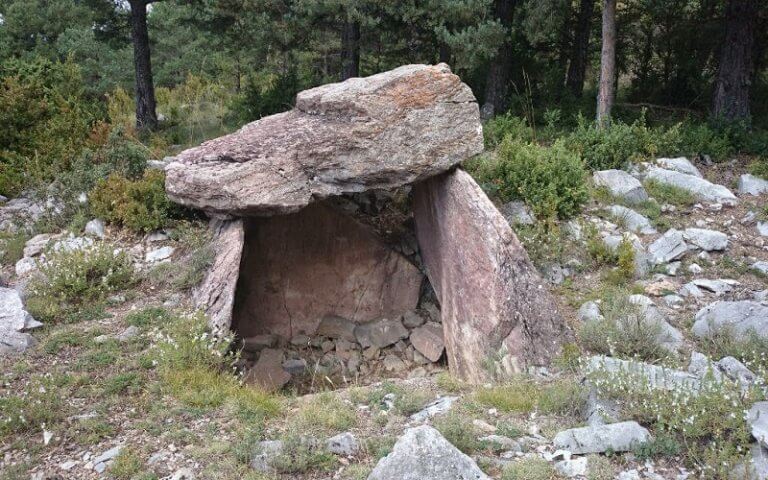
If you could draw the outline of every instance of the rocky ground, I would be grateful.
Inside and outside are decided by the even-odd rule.
[[[616,171],[594,173],[594,198],[584,213],[555,232],[540,233],[520,205],[501,206],[567,309],[575,337],[552,367],[490,384],[471,386],[451,377],[443,363],[420,360],[413,345],[396,345],[435,317],[395,319],[405,331],[385,340],[370,375],[325,379],[326,375],[308,375],[317,393],[299,396],[289,388],[271,396],[231,381],[232,374],[210,374],[211,357],[196,356],[201,342],[215,352],[218,346],[192,327],[180,335],[175,322],[191,322],[187,283],[172,281],[202,250],[193,238],[205,236],[202,225],[137,237],[94,220],[79,234],[57,233],[29,238],[19,261],[4,267],[0,309],[0,372],[0,478],[174,478],[419,479],[468,478],[534,479],[565,478],[611,479],[768,478],[765,390],[768,274],[768,183],[745,175],[741,162],[714,165],[669,158],[638,167],[632,175]],[[99,305],[82,305],[70,322],[41,324],[24,309],[35,274],[56,251],[87,250],[102,243],[127,254],[138,280],[107,294]],[[40,214],[46,208],[13,200],[2,209],[0,226],[11,229],[10,215]],[[323,355],[345,351],[323,341],[308,338],[286,358],[301,361],[303,344]],[[362,346],[348,349],[365,356],[364,341],[353,330],[348,340]],[[395,369],[385,367],[390,354],[399,361]]]

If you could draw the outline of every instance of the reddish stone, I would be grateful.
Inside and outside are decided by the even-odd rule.
[[[263,349],[257,362],[246,374],[244,380],[246,383],[256,385],[267,391],[276,391],[280,389],[290,381],[291,375],[283,369],[282,365],[283,361],[283,351],[279,349]]]
[[[413,330],[410,336],[410,340],[414,348],[425,357],[432,362],[437,362],[442,355],[445,348],[442,325],[435,323],[428,323]]]
[[[414,216],[418,241],[428,276],[440,302],[443,328],[449,367],[454,374],[467,381],[482,382],[498,372],[510,374],[532,365],[545,365],[557,353],[565,331],[563,320],[557,309],[557,302],[530,261],[527,254],[504,218],[468,173],[458,170],[431,178],[414,186]]]
[[[235,326],[240,335],[246,337],[264,333],[274,333],[289,339],[300,333],[314,335],[323,317],[338,316],[358,324],[381,318],[397,318],[417,306],[423,275],[406,258],[383,244],[371,229],[325,204],[314,204],[297,213],[275,217],[246,219],[245,244],[235,305]]]

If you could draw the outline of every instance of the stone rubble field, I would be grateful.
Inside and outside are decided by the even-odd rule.
[[[323,339],[293,338],[266,368],[284,375],[303,374],[317,393],[301,395],[294,389],[270,395],[208,373],[191,353],[206,337],[173,337],[174,318],[192,312],[188,291],[165,282],[199,253],[188,238],[204,235],[204,225],[191,225],[191,235],[157,231],[140,239],[93,219],[80,236],[67,232],[38,234],[25,242],[21,259],[5,267],[0,278],[0,440],[0,478],[71,478],[202,479],[206,478],[387,479],[677,479],[715,477],[727,469],[732,478],[768,478],[768,403],[765,399],[768,334],[768,182],[739,172],[739,164],[703,165],[679,157],[637,166],[634,171],[595,171],[593,201],[580,217],[564,225],[563,252],[559,258],[533,259],[563,303],[575,339],[551,367],[473,387],[452,377],[445,366],[439,312],[419,312],[362,329],[330,320],[322,327]],[[100,247],[125,254],[140,281],[107,293],[103,306],[90,313],[84,304],[76,322],[47,324],[29,314],[24,304],[35,295],[34,279],[59,252],[88,252]],[[0,226],[17,229],[19,218],[30,223],[48,207],[17,198],[0,207]],[[611,277],[619,267],[591,262],[589,251],[632,252],[629,285],[617,289]],[[306,345],[339,360],[334,379],[297,353]],[[532,215],[522,205],[498,205],[515,229],[532,222]],[[695,444],[715,430],[722,445],[700,448],[695,459],[675,435]],[[659,184],[687,192],[686,201],[652,197]],[[278,340],[267,338],[245,349],[274,349]]]

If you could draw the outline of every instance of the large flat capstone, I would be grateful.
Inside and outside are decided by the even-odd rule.
[[[181,153],[166,168],[166,187],[169,197],[177,203],[215,213],[242,215],[271,215],[295,212],[313,202],[327,197],[379,188],[390,189],[425,179],[445,171],[484,149],[478,106],[470,89],[444,63],[435,66],[409,65],[365,78],[356,78],[299,92],[294,110],[261,119],[245,126],[235,133],[211,140]]]
[[[414,185],[414,217],[418,241],[428,276],[440,302],[443,327],[449,366],[454,374],[468,381],[481,382],[489,378],[488,362],[497,361],[501,373],[514,373],[530,365],[546,364],[557,351],[564,332],[563,317],[558,313],[556,300],[548,290],[508,223],[469,174],[459,169]]]

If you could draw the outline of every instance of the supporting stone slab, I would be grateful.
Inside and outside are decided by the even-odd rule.
[[[414,186],[413,195],[416,231],[422,257],[431,283],[440,301],[449,367],[454,374],[467,381],[480,382],[488,380],[494,374],[487,365],[496,365],[496,372],[511,374],[530,366],[547,364],[558,351],[566,330],[555,299],[530,261],[526,252],[503,217],[470,175],[460,169],[428,179]]]
[[[236,285],[238,280],[244,240],[244,228],[242,220],[223,220],[213,219],[210,224],[213,235],[212,249],[215,257],[212,265],[207,272],[202,282],[193,293],[193,300],[197,308],[203,310],[209,318],[209,324],[214,332],[226,332],[231,328]]]

